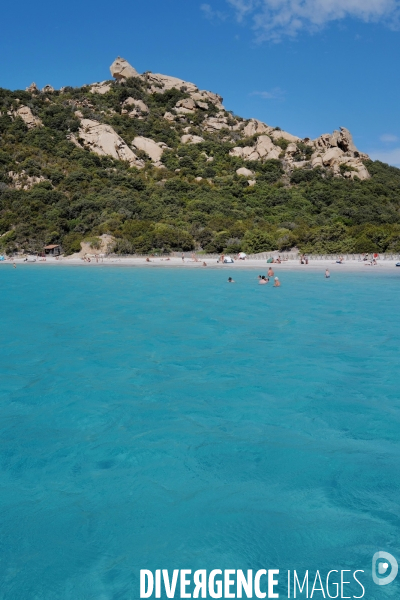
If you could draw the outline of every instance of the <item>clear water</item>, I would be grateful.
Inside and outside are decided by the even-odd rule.
[[[396,598],[400,589],[396,582],[380,589],[370,582],[372,553],[385,549],[400,558],[399,513],[400,484],[399,315],[399,274],[339,274],[326,281],[320,273],[281,273],[282,287],[258,286],[255,271],[153,269],[48,267],[35,265],[1,268],[0,459],[0,600],[121,600],[138,598],[139,568],[304,569],[366,569],[367,598]],[[226,284],[229,273],[238,283]]]

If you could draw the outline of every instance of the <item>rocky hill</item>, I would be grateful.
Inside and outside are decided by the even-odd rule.
[[[115,251],[126,252],[195,248],[216,251],[287,249],[296,244],[309,251],[362,251],[394,249],[399,245],[400,171],[371,160],[356,148],[350,132],[344,127],[314,139],[301,139],[281,129],[255,119],[245,120],[224,109],[222,97],[179,78],[148,72],[140,74],[124,59],[118,57],[110,67],[112,79],[77,88],[65,87],[58,90],[47,84],[41,91],[33,82],[25,91],[0,90],[0,247],[9,251],[19,249],[40,250],[45,243],[61,243],[67,253],[78,250],[82,242],[98,244],[100,235],[112,236]]]

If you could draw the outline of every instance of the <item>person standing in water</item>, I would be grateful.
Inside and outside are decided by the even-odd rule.
[[[235,282],[230,276],[228,279],[228,283],[235,283]]]
[[[330,278],[330,274],[329,269],[326,269],[325,274],[325,278]]]
[[[272,277],[274,276],[274,272],[271,266],[270,266],[268,270],[268,274],[267,272],[268,277]]]
[[[281,285],[280,281],[279,281],[278,277],[275,277],[274,282],[274,286],[272,287],[280,287]]]

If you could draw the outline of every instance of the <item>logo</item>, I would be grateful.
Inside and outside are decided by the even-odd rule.
[[[380,551],[375,553],[372,560],[372,576],[374,583],[381,586],[390,584],[396,577],[398,573],[398,564],[396,560],[392,555],[384,551]],[[390,572],[389,570],[390,565]]]

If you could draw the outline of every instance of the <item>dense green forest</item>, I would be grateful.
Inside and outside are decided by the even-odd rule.
[[[365,181],[336,178],[326,169],[298,169],[290,176],[284,172],[280,159],[249,163],[228,153],[235,146],[248,144],[250,140],[228,139],[224,130],[209,134],[201,128],[203,114],[199,111],[190,117],[190,133],[203,136],[204,142],[197,144],[180,144],[187,123],[167,121],[163,116],[166,111],[173,111],[177,101],[188,97],[184,91],[173,89],[166,92],[149,94],[141,80],[135,78],[122,83],[111,83],[111,90],[105,94],[90,93],[89,88],[66,88],[61,92],[36,92],[0,90],[0,250],[7,253],[18,250],[39,251],[47,244],[61,244],[66,253],[79,252],[81,240],[93,240],[104,232],[115,237],[114,251],[121,253],[201,249],[208,252],[235,251],[259,252],[276,249],[284,251],[296,246],[306,252],[341,252],[400,251],[400,170],[382,163],[368,161],[366,165],[372,177]],[[67,138],[72,133],[78,136],[80,122],[74,112],[79,109],[84,117],[108,124],[129,144],[135,136],[144,136],[169,146],[161,158],[165,168],[155,168],[145,153],[138,153],[145,162],[143,170],[78,147]],[[127,97],[143,100],[150,110],[142,119],[136,119],[120,113],[122,104]],[[44,125],[31,129],[14,113],[20,105],[28,106]],[[17,189],[10,172],[43,179],[29,189]],[[256,185],[250,186],[245,178],[237,175],[236,170],[243,165],[255,172]]]

